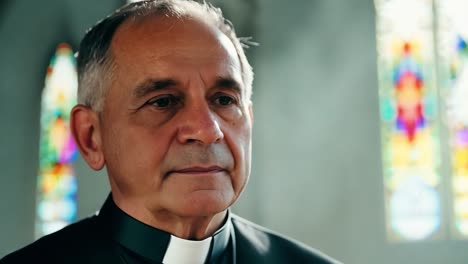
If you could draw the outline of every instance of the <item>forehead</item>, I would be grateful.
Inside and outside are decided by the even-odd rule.
[[[236,69],[240,69],[240,64],[235,47],[227,36],[215,27],[200,19],[191,17],[181,18],[174,18],[154,15],[150,15],[142,18],[131,18],[124,22],[118,29],[115,34],[111,44],[111,51],[114,59],[118,65],[125,65],[135,63],[156,63],[154,62],[197,64],[210,64],[214,66],[224,65]]]

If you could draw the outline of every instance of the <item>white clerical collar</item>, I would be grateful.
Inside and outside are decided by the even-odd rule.
[[[188,240],[184,239],[171,235],[170,241],[163,259],[163,264],[202,264],[206,262],[209,253],[213,238],[217,234],[222,232],[226,234],[230,234],[231,222],[228,215],[224,224],[214,235],[203,240],[198,241],[192,240]],[[222,239],[229,239],[229,237],[227,236]],[[228,241],[221,243],[222,244],[226,244]],[[228,214],[230,213],[228,209]]]
[[[171,235],[170,241],[163,260],[163,264],[177,264],[181,263],[192,264],[200,264],[204,263],[208,255],[211,245],[212,237],[209,237],[203,240],[199,241],[195,241],[182,239],[175,236]]]

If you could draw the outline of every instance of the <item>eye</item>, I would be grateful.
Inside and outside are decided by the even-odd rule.
[[[216,97],[214,101],[215,103],[221,106],[228,106],[232,104],[236,103],[236,99],[230,96],[224,95],[220,95]]]
[[[179,100],[178,99],[178,98],[172,95],[161,95],[150,100],[145,104],[156,107],[158,109],[166,109],[171,107],[177,104]]]

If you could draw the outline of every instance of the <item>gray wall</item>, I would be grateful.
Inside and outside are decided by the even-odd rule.
[[[57,44],[61,41],[69,42],[76,48],[80,37],[87,27],[91,26],[97,18],[111,11],[118,4],[111,1],[101,1],[104,5],[87,8],[84,2],[52,0],[42,1],[17,0],[3,2],[1,6],[0,29],[0,116],[1,123],[0,136],[0,197],[0,256],[33,240],[34,236],[34,224],[36,181],[38,165],[39,125],[40,98],[44,82],[46,68]],[[90,214],[98,208],[107,193],[108,186],[104,175],[90,171],[81,160],[77,162],[76,170],[80,187],[78,194],[79,204],[78,213],[80,217]],[[82,6],[76,5],[82,2]]]
[[[254,108],[255,116],[253,170],[249,186],[234,209],[238,213],[254,221],[305,242],[347,263],[455,263],[466,263],[468,242],[444,240],[414,243],[391,243],[386,240],[385,230],[381,168],[375,44],[374,9],[372,0],[297,0],[293,1],[271,0],[259,0],[255,5],[256,17],[236,17],[235,12],[245,13],[246,8],[231,12],[233,0],[217,0],[224,5],[235,24],[242,24],[247,18],[252,29],[243,32],[252,33],[261,46],[250,49],[249,55],[255,67]],[[1,118],[0,147],[0,256],[33,240],[33,229],[36,177],[40,98],[45,68],[56,43],[60,41],[69,41],[76,47],[84,30],[118,5],[118,1],[102,0],[91,9],[87,4],[97,1],[48,0],[40,1],[14,0],[1,5],[0,20],[0,111]],[[105,174],[93,172],[86,167],[82,160],[77,163],[79,186],[79,216],[83,217],[98,209],[108,190]]]

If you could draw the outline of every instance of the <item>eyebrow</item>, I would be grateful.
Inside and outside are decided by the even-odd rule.
[[[161,80],[155,79],[150,79],[145,81],[141,84],[137,86],[133,93],[136,98],[141,98],[153,92],[163,90],[179,84],[179,82],[173,79],[162,79]],[[234,90],[240,93],[242,92],[241,86],[239,82],[232,78],[228,77],[218,77],[215,83],[214,87],[221,89],[229,89]]]
[[[145,96],[150,93],[157,91],[166,89],[172,86],[174,86],[178,84],[177,80],[171,79],[164,79],[158,80],[154,79],[150,79],[145,81],[141,84],[137,86],[137,87],[133,92],[134,96],[138,98],[141,98]]]
[[[241,86],[239,82],[232,78],[228,77],[218,77],[216,81],[214,86],[218,88],[225,89],[231,89],[236,91],[240,93],[242,92]]]

